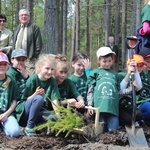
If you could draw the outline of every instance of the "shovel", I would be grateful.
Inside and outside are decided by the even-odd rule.
[[[131,147],[148,147],[148,146],[145,136],[143,129],[141,127],[137,127],[135,126],[135,122],[136,106],[136,97],[135,88],[133,84],[132,85],[132,91],[133,107],[132,118],[132,122],[131,126],[125,126],[128,137],[128,140]],[[133,59],[133,47],[134,49],[137,43],[137,39],[133,37],[127,37],[127,42],[129,50],[129,58],[132,59]],[[134,73],[131,73],[132,80],[132,84],[134,80]]]

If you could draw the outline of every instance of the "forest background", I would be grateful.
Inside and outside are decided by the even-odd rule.
[[[31,21],[36,23],[40,27],[43,39],[44,46],[43,47],[42,52],[56,54],[60,53],[66,55],[70,62],[74,52],[80,51],[86,54],[90,57],[92,64],[92,68],[97,67],[97,63],[96,52],[99,47],[104,46],[108,44],[108,37],[111,35],[115,37],[115,44],[119,46],[120,53],[119,56],[119,71],[126,69],[126,62],[128,51],[126,43],[126,37],[129,36],[136,35],[136,30],[140,25],[140,13],[143,6],[143,0],[0,0],[0,11],[7,16],[7,25],[6,27],[13,31],[15,27],[19,25],[18,14],[19,10],[23,8],[27,8],[31,14]]]

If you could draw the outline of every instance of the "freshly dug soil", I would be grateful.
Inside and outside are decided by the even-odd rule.
[[[30,137],[24,136],[23,132],[23,128],[21,128],[21,134],[19,138],[15,138],[7,137],[1,130],[0,133],[0,149],[15,150],[29,150],[33,149],[40,150],[40,149],[47,150],[45,149],[54,150],[103,150],[149,150],[150,148],[132,148],[129,146],[128,139],[126,132],[124,128],[121,128],[117,131],[110,131],[112,132],[102,134],[94,138],[88,138],[82,135],[76,134],[77,133],[72,133],[66,138],[65,139],[65,134],[60,134],[57,138],[54,133],[52,134],[47,135],[45,130],[42,131],[37,134],[37,137]],[[150,147],[150,127],[144,126],[143,128],[147,141]]]

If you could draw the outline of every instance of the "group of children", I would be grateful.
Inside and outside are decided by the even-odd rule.
[[[67,77],[68,67],[66,57],[62,55],[42,54],[38,59],[35,65],[35,74],[29,76],[25,65],[27,54],[24,49],[16,49],[12,51],[11,58],[11,64],[8,59],[8,58],[4,53],[0,52],[0,81],[1,85],[0,88],[1,92],[0,109],[0,119],[2,128],[6,135],[13,137],[18,137],[20,134],[20,126],[23,126],[25,135],[30,136],[35,136],[36,134],[33,128],[38,124],[46,122],[46,119],[51,119],[58,113],[57,108],[58,103],[64,106],[68,104],[73,107],[74,107],[79,111],[84,112],[89,117],[95,113],[90,109],[86,111],[84,110],[85,105],[93,107],[100,107],[100,121],[106,122],[104,130],[106,132],[114,129],[118,129],[119,124],[124,125],[131,124],[132,110],[132,97],[130,98],[132,91],[132,84],[135,86],[137,98],[137,102],[136,121],[149,123],[150,115],[150,102],[149,101],[150,93],[149,89],[150,83],[148,72],[145,68],[150,63],[150,57],[144,60],[142,56],[134,53],[134,60],[127,60],[127,72],[123,73],[118,73],[112,70],[111,68],[115,60],[115,53],[108,47],[101,47],[96,53],[98,60],[99,66],[97,69],[91,70],[91,63],[86,55],[80,52],[74,54],[71,65],[74,69],[74,73],[69,77]],[[131,84],[130,76],[134,71],[135,81]],[[55,110],[55,114],[50,111]]]

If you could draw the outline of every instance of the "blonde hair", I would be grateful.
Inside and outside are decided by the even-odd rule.
[[[55,61],[56,59],[55,64],[55,68],[59,67],[60,65],[64,70],[68,71],[68,68],[66,56],[59,54],[58,53],[55,57]]]
[[[41,68],[45,63],[49,63],[53,65],[55,65],[55,57],[50,54],[44,54],[40,55],[38,60],[37,61],[35,65],[35,71],[38,75],[39,72],[40,74]]]

